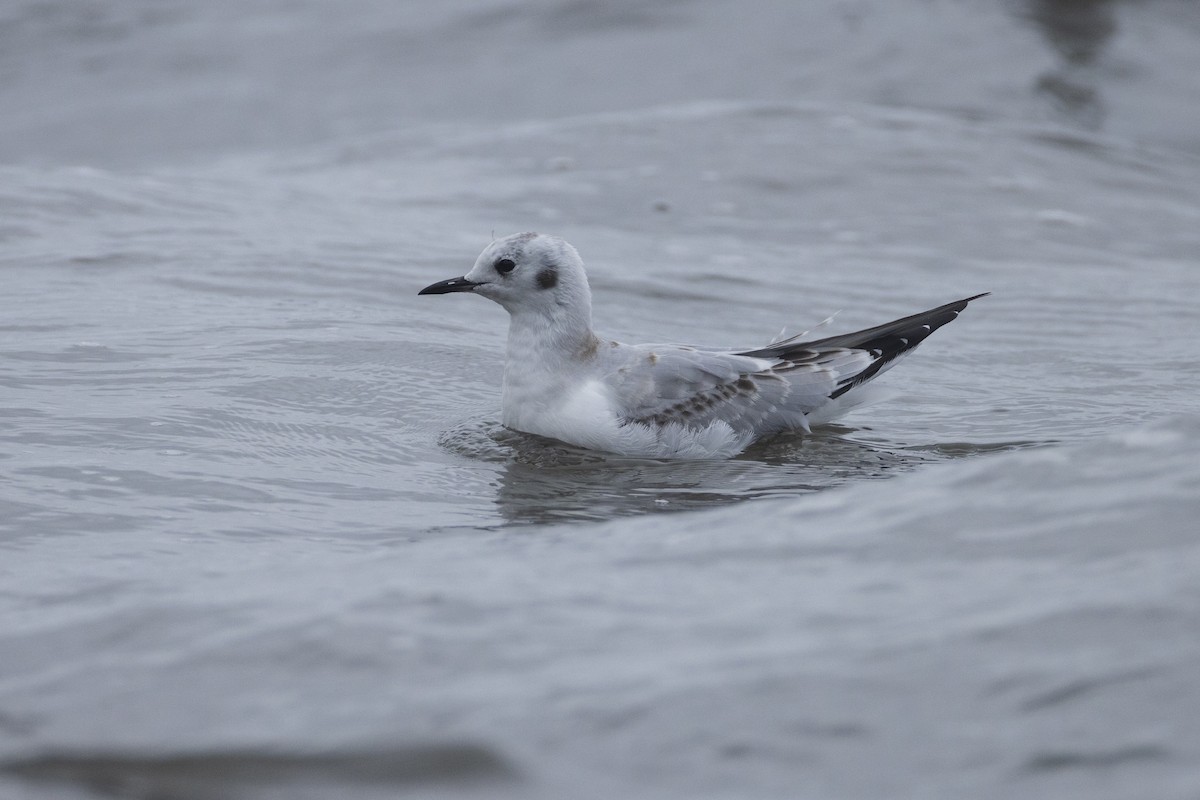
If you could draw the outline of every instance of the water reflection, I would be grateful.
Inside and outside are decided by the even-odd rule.
[[[1018,15],[1035,26],[1060,58],[1061,65],[1037,77],[1034,88],[1039,95],[1049,100],[1056,110],[1089,129],[1099,129],[1105,118],[1104,104],[1091,72],[1118,29],[1114,10],[1115,0],[1021,0]]]
[[[550,439],[506,429],[496,421],[470,422],[445,432],[438,442],[447,450],[466,457],[498,464],[495,503],[504,521],[517,525],[573,521],[602,521],[622,516],[701,509],[766,497],[789,497],[832,488],[852,481],[880,479],[930,463],[1032,446],[1037,442],[948,442],[914,446],[879,439],[866,429],[835,425],[817,429],[811,434],[782,434],[756,443],[734,459],[699,461],[631,459],[578,448]]]
[[[867,431],[846,427],[828,427],[809,434],[780,435],[756,444],[734,459],[706,461],[661,461],[623,458],[567,446],[555,441],[509,431],[498,426],[491,433],[498,448],[492,455],[507,453],[499,474],[495,503],[501,515],[510,524],[532,524],[569,521],[600,521],[622,516],[703,509],[767,497],[790,497],[833,488],[850,482],[886,478],[930,463],[1038,445],[1034,442],[967,443],[953,442],[915,446],[872,440]]]
[[[496,503],[501,514],[509,523],[530,524],[574,520],[604,520],[619,516],[700,509],[771,496],[791,496],[828,489],[851,480],[881,478],[938,457],[861,441],[849,436],[853,429],[832,427],[809,436],[795,435],[779,436],[755,446],[734,459],[719,461],[662,461],[623,458],[571,448],[549,440],[505,431],[501,438],[511,449],[511,456],[500,472]]]

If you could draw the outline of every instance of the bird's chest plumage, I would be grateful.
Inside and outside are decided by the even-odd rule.
[[[569,348],[547,346],[546,340],[521,329],[510,330],[502,393],[502,420],[505,425],[515,429],[570,441],[568,433],[573,426],[611,417],[611,390],[602,379],[587,374],[588,361]]]
[[[615,423],[610,388],[601,380],[590,378],[568,381],[506,368],[502,400],[502,423],[513,429],[589,446],[589,442],[581,442],[579,436],[583,432],[612,427]]]
[[[548,411],[560,402],[562,388],[554,385],[549,376],[532,364],[515,363],[510,357],[505,366],[502,391],[502,421],[507,426],[516,429],[530,431],[538,419],[544,417]]]

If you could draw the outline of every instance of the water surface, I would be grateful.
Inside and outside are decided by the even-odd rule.
[[[1195,797],[1200,738],[1190,710],[1197,686],[1200,367],[1192,343],[1199,319],[1200,148],[1195,137],[1200,20],[1188,3],[903,3],[766,4],[749,20],[736,4],[453,3],[432,8],[361,1],[334,14],[319,4],[17,4],[0,14],[0,224],[0,611],[0,794],[17,798],[514,797]],[[993,291],[881,380],[893,397],[811,435],[779,435],[728,461],[681,463],[616,458],[509,431],[498,424],[505,313],[479,297],[416,297],[429,282],[464,273],[490,237],[531,228],[572,240],[590,267],[598,329],[618,339],[751,347],[829,318],[829,333],[869,326],[978,292]]]

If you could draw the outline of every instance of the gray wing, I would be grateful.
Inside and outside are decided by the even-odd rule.
[[[701,429],[721,419],[735,430],[760,433],[792,427],[806,428],[805,415],[827,403],[831,395],[848,375],[858,373],[870,365],[871,357],[861,350],[831,348],[788,359],[704,350],[673,345],[622,346],[618,366],[610,377],[618,398],[623,421],[657,425],[676,423],[689,428]]]
[[[611,377],[624,421],[660,425],[675,423],[691,428],[703,428],[721,419],[737,431],[765,433],[786,428],[808,428],[806,416],[885,371],[937,329],[954,320],[970,301],[986,295],[977,295],[869,329],[808,342],[789,340],[758,349],[740,352],[722,352],[672,345],[621,346],[615,356]]]

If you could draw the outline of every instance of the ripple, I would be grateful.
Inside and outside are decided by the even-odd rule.
[[[410,745],[387,750],[303,753],[240,751],[209,751],[168,754],[108,752],[53,752],[0,764],[0,770],[31,783],[81,787],[102,797],[187,798],[198,800],[281,796],[280,789],[297,798],[345,796],[362,797],[365,790],[372,798],[382,792],[411,791],[414,785],[512,782],[518,777],[515,768],[491,749],[472,743]]]
[[[1167,760],[1171,754],[1165,747],[1152,744],[1126,746],[1109,750],[1086,751],[1082,750],[1051,750],[1029,757],[1020,771],[1028,773],[1041,773],[1080,769],[1091,770],[1120,766],[1130,762],[1159,761]]]
[[[994,453],[1028,449],[1053,445],[1059,443],[1053,440],[1025,440],[1021,441],[991,442],[984,443],[968,442],[943,442],[925,445],[917,445],[903,448],[911,452],[925,452],[932,453],[949,458],[963,458]]]

